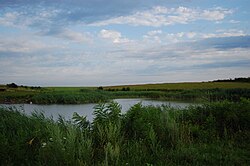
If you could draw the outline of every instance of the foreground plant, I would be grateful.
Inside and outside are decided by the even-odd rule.
[[[14,110],[9,111],[3,108],[0,109],[0,161],[1,165],[249,165],[250,123],[250,101],[245,99],[238,102],[230,102],[228,101],[192,106],[185,109],[175,109],[168,106],[155,107],[151,106],[143,106],[139,103],[135,105],[125,114],[121,114],[121,106],[114,102],[96,105],[94,113],[95,117],[92,123],[88,122],[86,118],[74,113],[72,121],[66,121],[62,116],[56,121],[45,118],[43,114],[34,113],[33,115],[28,117],[21,113]]]

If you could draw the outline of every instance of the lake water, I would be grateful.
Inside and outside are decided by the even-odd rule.
[[[23,112],[28,115],[32,115],[30,114],[35,111],[37,112],[41,112],[47,117],[52,117],[55,121],[61,114],[67,120],[71,119],[74,112],[78,112],[77,113],[82,116],[87,116],[87,119],[91,121],[93,120],[93,113],[95,104],[91,103],[93,104],[88,104],[68,105],[63,105],[59,104],[47,105],[27,104],[1,104],[0,106],[5,107],[13,107],[22,112]],[[192,103],[179,102],[165,101],[161,101],[142,99],[115,99],[114,101],[118,102],[122,107],[122,113],[124,113],[132,106],[140,102],[145,106],[150,105],[157,106],[161,106],[162,104],[167,105],[171,105],[169,106],[183,108],[190,105]]]

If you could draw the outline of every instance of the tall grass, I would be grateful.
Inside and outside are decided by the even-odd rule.
[[[28,117],[21,113],[14,110],[11,111],[1,108],[0,113],[0,159],[1,165],[249,165],[250,125],[250,100],[243,99],[235,102],[226,101],[193,106],[183,109],[176,109],[169,106],[161,106],[157,107],[149,106],[143,106],[139,103],[135,105],[125,114],[121,114],[121,106],[114,102],[96,105],[94,113],[95,117],[92,123],[85,119],[87,118],[75,113],[71,121],[66,121],[62,116],[56,121],[46,118],[41,114],[34,113],[33,115]]]

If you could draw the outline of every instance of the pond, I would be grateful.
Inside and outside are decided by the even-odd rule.
[[[67,105],[55,104],[51,105],[47,105],[27,104],[0,104],[0,106],[5,107],[13,107],[19,111],[23,112],[28,115],[32,115],[30,114],[35,111],[38,112],[42,112],[45,116],[46,117],[52,117],[56,121],[60,114],[61,115],[67,120],[71,119],[73,115],[74,111],[75,112],[82,116],[86,116],[89,121],[93,121],[93,113],[94,109],[93,109],[96,104],[92,103],[93,104],[87,104]],[[183,108],[187,106],[191,105],[191,103],[183,102],[164,101],[160,101],[144,99],[114,99],[114,101],[119,103],[122,107],[122,113],[124,113],[129,110],[130,107],[140,102],[141,102],[143,106],[151,105],[156,106],[160,106],[163,104],[165,105],[169,105],[176,108],[176,107]]]

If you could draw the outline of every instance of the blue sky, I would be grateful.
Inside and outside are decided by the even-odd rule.
[[[111,0],[107,1],[103,0],[58,0],[54,1],[48,0],[0,0],[0,84],[4,84],[14,82],[20,85],[59,86],[94,86],[147,83],[205,81],[219,79],[250,76],[250,0],[161,0]]]

